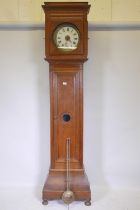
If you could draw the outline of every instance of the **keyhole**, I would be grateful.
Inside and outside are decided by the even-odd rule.
[[[70,117],[71,118],[69,114],[64,114],[63,116],[63,120],[66,122],[70,121]]]

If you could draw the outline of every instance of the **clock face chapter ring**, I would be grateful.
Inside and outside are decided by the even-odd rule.
[[[56,47],[58,49],[62,51],[66,51],[67,52],[71,51],[76,50],[80,41],[80,33],[77,27],[74,25],[70,23],[63,23],[59,25],[55,28],[55,29],[53,33],[53,40]]]

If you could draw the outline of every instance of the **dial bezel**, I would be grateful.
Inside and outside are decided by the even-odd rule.
[[[53,41],[55,46],[59,51],[68,52],[72,52],[76,50],[77,50],[78,47],[80,42],[80,31],[79,30],[74,24],[70,23],[62,23],[58,25],[57,26],[54,31],[53,34]],[[75,48],[68,48],[70,47],[66,48],[65,47],[63,48],[59,48],[57,42],[57,37],[56,39],[58,32],[59,31],[63,28],[65,27],[71,27],[72,28],[77,32],[78,36],[78,42]]]

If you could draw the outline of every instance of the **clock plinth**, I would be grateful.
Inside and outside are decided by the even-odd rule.
[[[66,190],[66,171],[50,171],[44,186],[43,191],[43,197],[42,197],[44,202],[50,200],[57,200],[62,199],[63,192]],[[91,198],[91,194],[88,180],[84,170],[78,171],[71,171],[70,174],[71,190],[74,194],[75,200],[80,201],[90,202]]]
[[[87,22],[87,16],[90,6],[88,3],[73,3],[61,3],[49,3],[44,3],[43,7],[45,14],[46,25],[45,30],[45,41],[46,59],[49,63],[50,81],[50,118],[51,126],[50,124],[51,136],[51,161],[49,173],[44,186],[42,196],[43,204],[47,204],[48,200],[62,199],[62,195],[68,189],[68,180],[69,180],[69,189],[73,192],[75,200],[84,201],[86,205],[90,205],[91,195],[90,187],[83,165],[83,65],[87,58],[87,43],[88,39]],[[67,148],[66,150],[67,139],[70,139],[69,177],[67,180]]]

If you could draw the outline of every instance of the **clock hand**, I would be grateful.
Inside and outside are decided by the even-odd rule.
[[[71,37],[68,35],[66,35],[65,38],[66,41],[70,41],[71,43]]]

